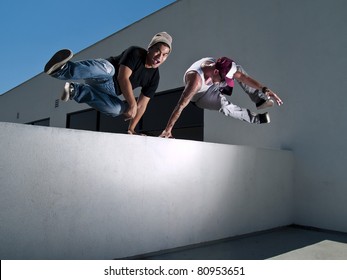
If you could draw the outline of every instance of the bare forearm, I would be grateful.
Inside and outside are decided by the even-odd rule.
[[[138,107],[137,113],[134,119],[131,119],[129,125],[128,130],[132,132],[135,132],[135,129],[140,120],[144,114],[144,113],[146,109],[146,107],[140,106],[142,107]]]
[[[202,81],[199,75],[195,72],[191,72],[187,74],[186,79],[186,85],[184,90],[181,96],[179,101],[171,115],[165,129],[160,136],[161,137],[172,138],[172,130],[175,124],[179,118],[181,114],[184,109],[189,103],[192,98],[198,91],[201,87],[201,83]]]
[[[277,94],[270,89],[265,86],[252,78],[248,76],[241,74],[237,79],[243,83],[251,87],[261,91],[264,95],[265,96],[273,98],[277,103],[278,105],[282,105],[283,103],[283,102]]]
[[[136,100],[134,96],[131,84],[129,80],[127,79],[118,79],[118,82],[121,89],[123,95],[125,99],[128,103],[130,107],[135,105],[136,104]]]
[[[254,79],[248,76],[241,76],[243,77],[239,79],[239,80],[245,84],[255,89],[261,90],[263,87],[263,85]]]
[[[165,129],[167,132],[171,132],[175,124],[179,118],[184,107],[178,104],[175,108],[170,117],[169,120]]]

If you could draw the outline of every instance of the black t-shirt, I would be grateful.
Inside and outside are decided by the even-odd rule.
[[[121,94],[121,90],[117,80],[118,73],[120,65],[124,65],[128,67],[133,71],[130,77],[130,81],[133,89],[140,87],[142,88],[141,91],[144,95],[150,98],[153,97],[158,86],[160,77],[158,68],[145,68],[145,66],[147,51],[143,48],[132,46],[127,49],[117,56],[106,58],[115,68],[115,74],[113,78],[115,85],[117,94],[120,95]]]

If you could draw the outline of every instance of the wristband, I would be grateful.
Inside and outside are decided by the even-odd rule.
[[[264,94],[270,90],[266,87],[262,87],[262,91]]]

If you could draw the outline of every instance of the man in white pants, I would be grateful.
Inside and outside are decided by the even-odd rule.
[[[271,122],[268,113],[259,114],[254,113],[247,109],[240,107],[229,102],[224,95],[231,95],[234,85],[235,79],[256,105],[258,109],[263,109],[274,105],[273,98],[279,106],[284,103],[275,93],[246,74],[242,67],[229,58],[223,57],[216,59],[211,57],[207,57],[196,62],[185,72],[184,79],[185,87],[178,103],[173,111],[165,129],[159,137],[172,138],[172,130],[175,124],[183,110],[190,102],[203,109],[215,110],[221,112],[225,115],[250,123],[259,124]]]

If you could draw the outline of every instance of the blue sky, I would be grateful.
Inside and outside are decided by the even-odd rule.
[[[28,1],[18,0],[0,0],[0,34],[1,38],[0,47],[1,62],[0,73],[0,94],[4,93],[42,72],[45,63],[57,49],[69,48],[77,52],[93,44],[175,1],[171,0],[48,0],[32,0]]]

